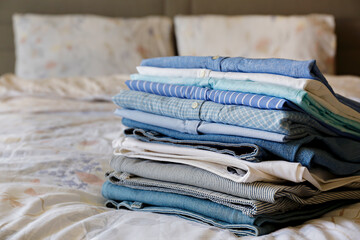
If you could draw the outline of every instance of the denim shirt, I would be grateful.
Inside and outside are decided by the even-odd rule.
[[[102,195],[110,201],[105,202],[105,206],[119,208],[128,206],[128,209],[136,211],[144,211],[153,212],[183,216],[187,219],[235,231],[240,229],[249,231],[248,233],[244,232],[240,235],[263,235],[283,227],[318,217],[338,207],[355,202],[353,201],[338,201],[316,205],[312,207],[275,215],[260,215],[256,217],[250,217],[243,214],[239,211],[217,203],[206,200],[178,194],[153,191],[139,190],[113,184],[107,181],[102,185]]]

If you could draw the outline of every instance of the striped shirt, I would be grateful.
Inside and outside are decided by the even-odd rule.
[[[210,101],[227,105],[242,105],[249,106],[257,108],[268,109],[289,110],[290,106],[289,101],[281,98],[268,96],[264,95],[247,93],[231,91],[215,90],[194,86],[184,86],[172,84],[168,84],[138,80],[129,80],[125,82],[129,89],[136,91],[140,91],[144,92],[151,93],[162,96],[182,98],[189,99],[197,99],[201,100]]]
[[[275,202],[273,203],[249,199],[215,191],[209,190],[204,188],[172,182],[161,181],[152,179],[143,178],[138,176],[134,176],[128,173],[114,172],[109,173],[108,180],[114,184],[131,188],[152,191],[176,193],[176,194],[187,195],[198,198],[207,199],[213,202],[241,211],[242,213],[251,217],[262,214],[272,214],[280,212],[286,212],[303,207],[306,205],[311,205],[322,204],[327,202],[339,200],[360,199],[360,190],[355,189],[351,189],[319,193],[318,195],[302,198],[295,195],[285,196],[284,197],[279,194]],[[281,187],[277,188],[275,184],[267,190],[281,190]],[[267,189],[263,189],[259,194],[264,194]],[[252,190],[256,191],[257,187],[252,187]],[[291,186],[286,189],[292,191]],[[296,186],[292,188],[296,191]]]

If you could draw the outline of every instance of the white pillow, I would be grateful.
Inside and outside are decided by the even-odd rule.
[[[172,22],[170,18],[164,17],[125,18],[112,18],[89,15],[56,15],[15,14],[13,18],[16,52],[16,74],[21,77],[29,79],[56,77],[89,76],[95,76],[136,72],[135,68],[143,58],[170,56],[174,54],[172,38]]]
[[[284,58],[302,60],[316,59],[320,70],[325,73],[334,73],[334,60],[336,49],[336,37],[334,31],[335,24],[333,16],[327,15],[314,14],[305,16],[263,16],[259,15],[237,16],[206,15],[200,16],[179,16],[175,17],[175,31],[179,55],[212,56],[216,55],[233,57],[238,56],[253,58]]]

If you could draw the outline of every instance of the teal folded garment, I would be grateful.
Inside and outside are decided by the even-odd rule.
[[[208,88],[218,90],[226,90],[246,92],[257,94],[262,94],[286,99],[294,103],[314,118],[338,130],[343,133],[357,137],[360,137],[360,123],[342,116],[335,114],[315,101],[306,91],[292,88],[275,84],[247,81],[236,81],[228,79],[206,78],[166,77],[134,74],[130,76],[132,80],[139,80],[163,83],[168,83],[180,85],[188,85]]]

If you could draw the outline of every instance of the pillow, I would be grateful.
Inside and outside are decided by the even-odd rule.
[[[356,101],[360,103],[360,78],[359,76],[343,75],[325,75],[326,78],[329,83],[332,87],[335,92],[336,93],[348,98]]]
[[[336,48],[336,37],[334,31],[335,24],[333,16],[314,14],[316,15],[298,16],[262,16],[258,15],[240,16],[227,16],[215,15],[193,16],[175,16],[175,31],[179,55],[212,56],[216,55],[233,57],[238,56],[253,58],[285,58],[299,60],[303,60],[316,59],[320,70],[324,73],[334,73],[334,60]]]
[[[113,96],[119,93],[119,90],[128,89],[125,83],[125,81],[131,78],[128,74],[124,74],[93,77],[83,77],[49,78],[34,79],[30,80],[11,74],[5,74],[0,77],[0,99],[8,99],[14,97],[26,97],[49,98],[61,98],[93,101],[94,100],[111,101]]]
[[[16,58],[16,74],[21,77],[29,79],[56,77],[89,76],[96,76],[135,72],[135,68],[143,58],[170,56],[174,54],[172,39],[172,20],[166,17],[158,17],[154,16],[141,18],[112,18],[89,15],[61,15],[57,16],[28,14],[17,14],[12,17],[15,36]]]

